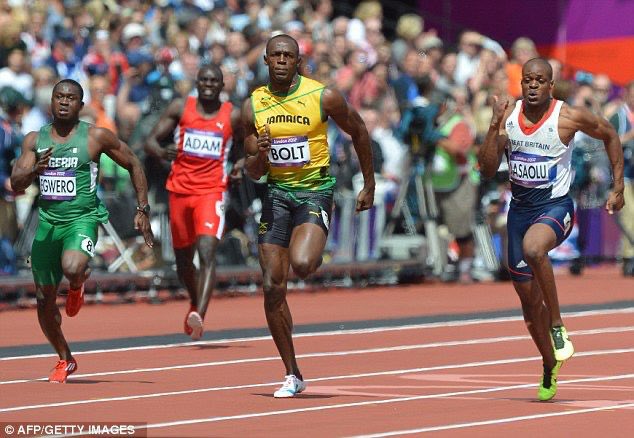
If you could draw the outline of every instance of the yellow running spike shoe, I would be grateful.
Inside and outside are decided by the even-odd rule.
[[[544,371],[542,379],[538,391],[538,399],[541,401],[547,401],[553,398],[557,391],[557,379],[559,371],[564,362],[561,361],[557,361],[554,367],[550,369],[544,364]]]

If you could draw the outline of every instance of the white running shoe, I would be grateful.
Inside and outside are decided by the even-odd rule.
[[[305,382],[299,379],[294,375],[287,375],[283,384],[281,388],[274,392],[274,398],[290,398],[302,392],[307,388]]]
[[[191,336],[190,334],[192,340],[197,341],[201,339],[203,331],[203,321],[199,313],[195,311],[191,311],[188,315],[187,320],[187,325],[192,329]]]

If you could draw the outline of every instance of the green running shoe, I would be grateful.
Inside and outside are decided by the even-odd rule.
[[[554,349],[554,353],[556,361],[564,361],[570,358],[574,353],[574,349],[573,345],[568,336],[566,330],[564,326],[558,326],[551,329],[551,338]]]
[[[557,361],[554,367],[550,369],[544,364],[544,371],[542,379],[538,391],[538,399],[541,401],[547,401],[553,398],[557,391],[557,379],[559,371],[564,362],[561,361]]]

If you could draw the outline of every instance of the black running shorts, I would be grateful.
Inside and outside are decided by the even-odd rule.
[[[263,203],[263,208],[258,231],[258,243],[269,243],[288,248],[293,228],[304,223],[312,223],[320,226],[328,236],[333,200],[334,188],[321,191],[286,191],[269,185]]]

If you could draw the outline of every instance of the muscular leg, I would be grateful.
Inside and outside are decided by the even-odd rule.
[[[72,355],[61,329],[61,321],[62,317],[56,304],[57,290],[57,285],[48,285],[46,286],[36,285],[37,311],[39,324],[44,334],[59,356],[61,360],[68,360],[72,359]]]
[[[190,298],[190,302],[192,306],[198,306],[197,285],[197,274],[195,265],[193,264],[194,246],[192,245],[184,248],[174,249],[178,277],[181,282],[186,288]]]
[[[204,319],[215,282],[216,276],[216,249],[219,241],[216,237],[210,236],[200,236],[196,244],[199,256],[200,266],[200,271],[198,276],[197,295],[197,310],[202,319]]]
[[[289,249],[277,245],[264,243],[259,245],[259,256],[263,274],[264,306],[268,326],[286,370],[286,375],[294,374],[297,378],[302,379],[296,360],[292,337],[292,331],[293,325],[291,313],[286,300],[287,282],[289,266]]]
[[[553,349],[551,344],[550,331],[551,324],[549,312],[545,305],[542,292],[538,284],[535,280],[523,282],[512,282],[521,302],[523,315],[525,323],[534,342],[543,358],[544,363],[550,370],[555,364],[555,359]]]
[[[556,235],[552,228],[547,225],[540,223],[536,223],[527,230],[522,243],[524,257],[526,262],[531,268],[533,272],[535,281],[537,282],[543,294],[544,301],[548,309],[550,317],[551,327],[559,326],[563,325],[561,317],[554,275],[552,265],[548,256],[548,252],[556,246]]]
[[[299,226],[295,227],[291,236],[289,249],[290,253],[290,263],[295,274],[302,279],[315,272],[321,264],[323,251],[326,243],[327,237],[321,227],[311,223],[306,223]]]
[[[292,338],[292,316],[286,300],[288,269],[290,265],[297,276],[303,279],[315,271],[321,264],[323,251],[326,241],[326,235],[318,225],[306,223],[294,228],[288,250],[277,245],[264,244],[260,245],[261,263],[264,273],[265,309],[268,325],[286,369],[286,374],[293,374],[300,379],[303,380],[297,364]]]

